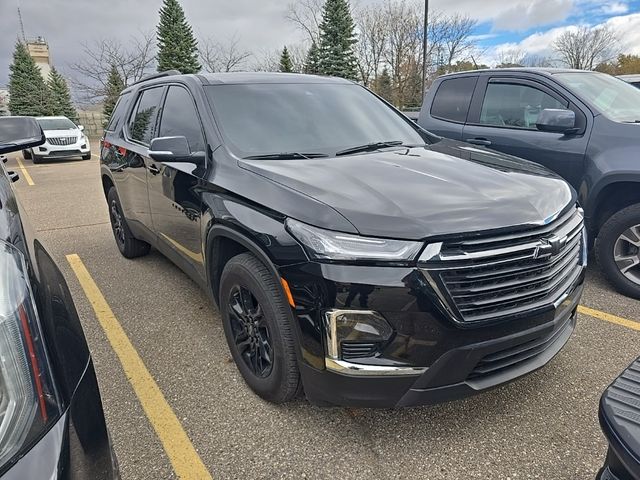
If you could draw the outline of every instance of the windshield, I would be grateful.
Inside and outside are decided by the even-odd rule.
[[[43,130],[65,130],[76,129],[77,127],[73,122],[66,118],[42,118],[36,119]]]
[[[408,145],[423,145],[426,141],[409,122],[398,115],[384,103],[364,88],[354,84],[268,84],[214,85],[206,87],[207,95],[214,108],[226,143],[236,155],[243,157],[270,154],[289,153],[334,155],[345,149],[381,142],[398,142]]]
[[[619,122],[633,122],[640,121],[640,90],[621,80],[605,74],[590,72],[573,72],[557,74],[555,76],[580,96],[587,100],[599,109],[601,113],[611,120]]]

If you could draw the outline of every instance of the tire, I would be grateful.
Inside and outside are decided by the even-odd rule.
[[[28,150],[23,150],[22,153],[25,160],[31,159],[31,152]]]
[[[640,204],[635,204],[621,210],[609,218],[601,228],[596,241],[595,247],[597,261],[609,282],[621,293],[630,297],[640,299],[640,246]],[[624,273],[619,265],[625,268],[634,265]]]
[[[32,160],[33,164],[38,164],[42,163],[42,158],[35,155],[31,154],[30,157]]]
[[[92,155],[91,154],[90,152],[86,154],[81,157],[83,161],[84,160],[90,160]]]
[[[146,255],[149,253],[151,245],[134,237],[129,228],[123,213],[122,209],[115,187],[111,187],[108,193],[107,198],[109,209],[109,213],[112,229],[116,243],[121,254],[126,258],[130,259]]]
[[[219,302],[225,334],[231,354],[246,383],[258,396],[272,403],[284,403],[291,400],[300,394],[301,382],[296,355],[294,334],[289,307],[273,274],[263,263],[250,253],[244,253],[230,259],[224,269],[221,277]],[[244,320],[238,312],[243,308],[245,312]],[[242,296],[246,301],[239,301]],[[269,365],[267,357],[272,360]]]

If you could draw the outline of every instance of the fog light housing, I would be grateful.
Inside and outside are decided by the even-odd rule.
[[[349,352],[361,352],[368,356],[367,351],[372,352],[377,345],[387,342],[393,334],[393,329],[382,315],[374,311],[344,310],[330,310],[325,313],[325,324],[327,357],[338,360],[342,358],[344,351],[348,351],[343,347],[348,346]],[[356,353],[351,353],[348,357],[352,358]]]
[[[40,146],[39,149],[40,152],[45,152],[47,151],[46,147],[44,147]]]
[[[82,149],[86,149],[87,147],[86,143],[84,144],[82,144],[80,148]]]

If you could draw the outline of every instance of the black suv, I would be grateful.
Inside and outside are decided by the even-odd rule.
[[[263,398],[275,402],[287,401],[303,390],[314,405],[407,406],[457,398],[490,388],[542,367],[564,346],[575,326],[577,305],[583,288],[585,258],[583,216],[571,187],[550,171],[529,162],[432,136],[360,85],[345,80],[301,75],[254,73],[191,75],[162,74],[124,90],[101,143],[101,173],[117,246],[125,257],[145,255],[153,244],[203,287],[219,307],[231,354],[248,385]]]
[[[596,255],[603,271],[609,280],[621,293],[640,299],[640,91],[619,79],[601,73],[558,69],[499,69],[452,74],[438,78],[427,94],[418,122],[420,126],[436,134],[524,158],[541,164],[563,176],[579,193],[579,202],[585,211],[589,238],[595,240]]]

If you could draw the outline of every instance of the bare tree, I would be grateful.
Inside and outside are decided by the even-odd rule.
[[[443,34],[442,42],[444,49],[446,65],[449,67],[457,60],[466,60],[473,50],[475,46],[475,42],[473,41],[471,35],[478,22],[465,15],[456,14],[451,16],[441,18]]]
[[[289,4],[287,8],[286,18],[293,23],[305,33],[310,43],[316,42],[319,45],[319,28],[322,18],[322,12],[325,0],[296,0]]]
[[[119,39],[111,38],[98,40],[90,44],[83,44],[83,56],[82,60],[69,66],[74,73],[71,82],[76,91],[80,94],[80,100],[90,103],[96,103],[102,100],[106,94],[108,77],[112,66],[117,69],[124,82],[125,86],[132,84],[151,72],[155,63],[155,33],[141,33],[137,36],[132,36],[126,44]]]
[[[609,26],[594,27],[582,26],[577,28],[565,31],[553,44],[553,48],[560,58],[561,61],[571,68],[587,70],[592,70],[600,63],[614,59],[618,52],[619,40],[616,32]]]
[[[281,49],[266,50],[257,55],[257,61],[251,65],[251,69],[255,71],[272,72],[280,72],[280,62],[282,51]],[[292,62],[292,72],[303,72],[308,50],[304,44],[296,44],[292,45],[286,45]]]
[[[201,62],[203,66],[203,70],[209,72],[227,72],[240,71],[246,69],[248,61],[252,56],[252,53],[242,48],[240,44],[240,38],[235,34],[225,42],[220,42],[207,38],[199,40],[199,47]]]
[[[382,60],[387,46],[389,33],[388,28],[389,24],[382,10],[374,7],[354,11],[358,32],[358,41],[356,45],[356,52],[358,63],[358,68],[363,84],[368,87],[375,83],[378,77]]]

